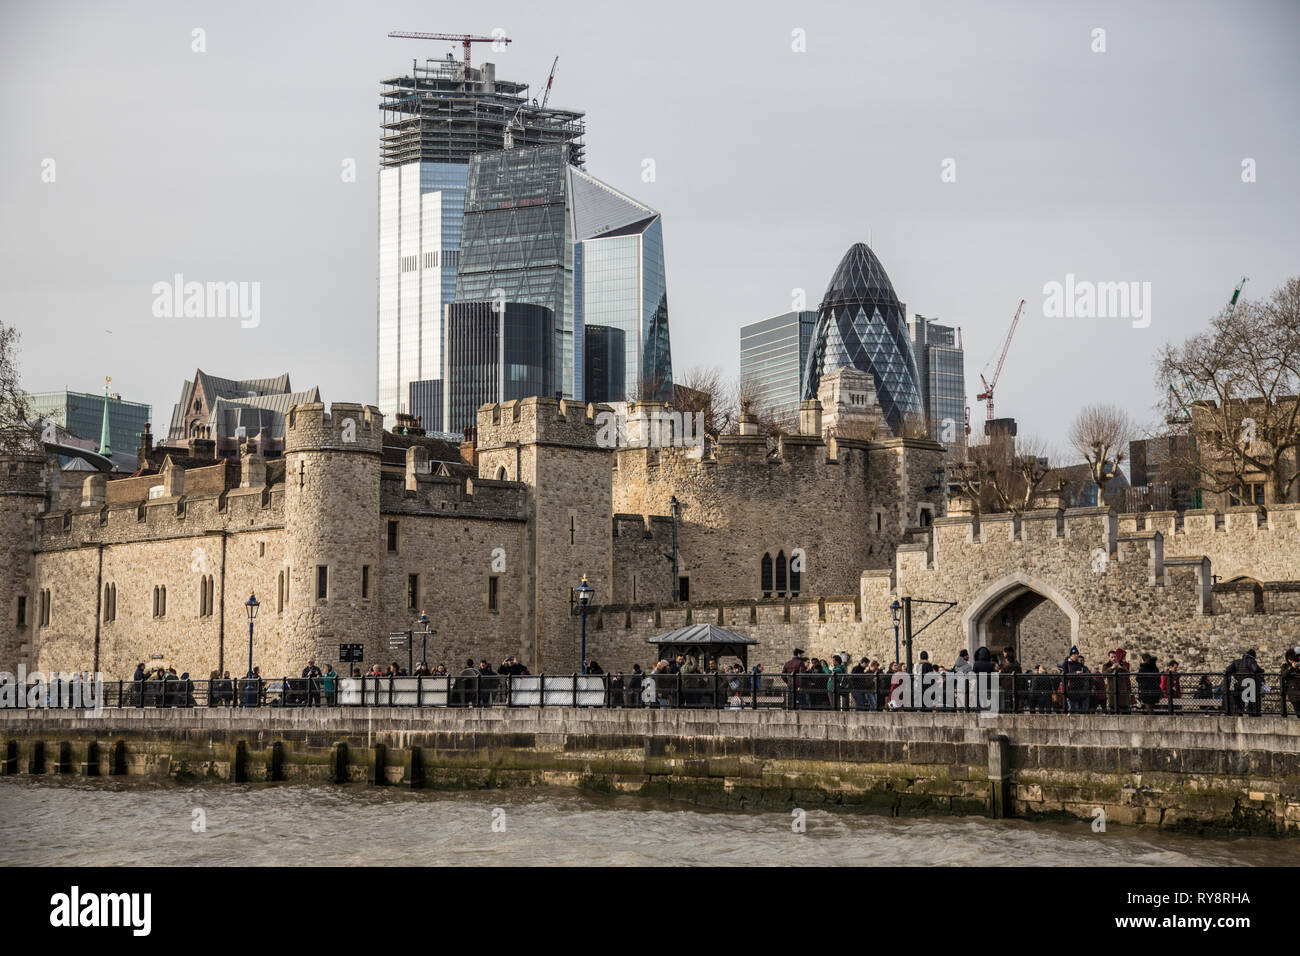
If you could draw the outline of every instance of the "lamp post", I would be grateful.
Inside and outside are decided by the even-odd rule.
[[[895,652],[894,661],[898,662],[900,653],[899,634],[902,606],[899,601],[895,598],[890,607],[895,634]]]
[[[249,623],[249,659],[247,676],[250,680],[253,676],[253,644],[254,622],[260,605],[254,594],[250,592],[250,596],[248,600],[245,604]]]
[[[427,640],[429,636],[437,633],[436,629],[432,631],[429,627],[430,622],[426,614],[423,611],[416,623],[421,626],[422,646],[422,656],[421,654],[422,665],[427,665]]]
[[[580,610],[581,620],[581,640],[580,663],[580,673],[586,676],[586,653],[585,648],[586,616],[587,608],[594,594],[594,589],[588,584],[586,575],[584,574],[581,583],[574,590]]]

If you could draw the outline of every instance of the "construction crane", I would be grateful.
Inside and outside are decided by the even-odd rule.
[[[466,80],[468,78],[471,65],[471,44],[478,42],[501,43],[508,44],[513,41],[507,37],[484,37],[480,36],[400,31],[393,31],[387,35],[391,38],[405,38],[425,40],[440,40],[460,42],[463,48],[463,61]]]
[[[514,149],[513,130],[518,123],[518,119],[527,101],[521,102],[506,124],[503,140],[503,149],[508,150]],[[540,106],[544,108],[548,100],[551,87],[555,74],[558,61],[558,54],[554,60],[546,83],[545,90]],[[535,97],[532,102],[534,107],[538,107],[538,102]],[[522,124],[519,130],[523,130]]]
[[[558,62],[558,54],[554,59],[545,87],[544,93],[540,104],[542,108],[546,107],[555,75]]]
[[[991,382],[981,373],[980,377],[984,387],[984,391],[977,395],[977,401],[985,401],[987,406],[987,414],[986,421],[992,422],[994,418],[994,389],[1000,377],[1009,348],[1026,300],[1022,299],[1019,304],[1009,330]]]

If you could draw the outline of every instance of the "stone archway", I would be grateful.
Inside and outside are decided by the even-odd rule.
[[[1070,646],[1079,642],[1080,614],[1070,601],[1056,588],[1039,578],[1024,572],[1015,572],[989,585],[980,592],[962,615],[962,629],[966,636],[966,645],[972,659],[977,648],[982,645],[994,650],[1008,644],[1016,646],[1021,663],[1031,665],[1047,661],[1027,660],[1021,645],[1021,626],[1028,621],[1033,622],[1038,630],[1059,633],[1063,659]],[[1053,614],[1061,620],[1052,621]]]

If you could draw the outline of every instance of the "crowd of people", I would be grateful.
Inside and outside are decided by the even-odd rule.
[[[1266,696],[1277,693],[1282,714],[1300,716],[1300,646],[1287,649],[1276,677],[1266,671],[1249,649],[1227,667],[1220,678],[1203,673],[1185,687],[1180,662],[1170,658],[1162,668],[1154,654],[1140,653],[1134,670],[1126,648],[1113,648],[1099,665],[1091,665],[1076,645],[1060,665],[1023,667],[1011,646],[996,654],[981,646],[972,657],[962,649],[951,666],[933,663],[922,649],[911,672],[899,661],[884,663],[864,655],[854,662],[846,652],[819,659],[796,647],[778,674],[768,676],[760,663],[750,667],[687,654],[665,657],[645,671],[638,663],[628,672],[607,673],[595,659],[588,660],[585,673],[602,679],[605,706],[695,707],[738,708],[764,706],[867,711],[918,705],[898,692],[902,685],[919,686],[929,676],[992,674],[1001,709],[1035,713],[1154,713],[1185,709],[1259,715]],[[254,666],[250,677],[232,678],[230,671],[212,670],[207,681],[207,706],[331,706],[338,703],[342,676],[328,663],[320,667],[310,658],[297,677],[269,683]],[[447,678],[450,704],[479,707],[509,702],[511,677],[530,675],[528,667],[512,654],[494,668],[484,659],[468,658],[460,671],[421,662],[409,672],[396,662],[351,668],[350,677],[377,681],[405,677]],[[178,674],[175,668],[139,663],[122,702],[136,706],[195,707],[196,687],[188,672]]]

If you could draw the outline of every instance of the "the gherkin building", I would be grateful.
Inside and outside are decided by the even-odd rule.
[[[818,312],[805,370],[803,398],[816,398],[822,377],[846,365],[872,374],[882,411],[891,430],[898,435],[905,415],[922,411],[918,373],[907,329],[905,311],[880,261],[865,243],[856,243],[845,253],[828,286]]]

